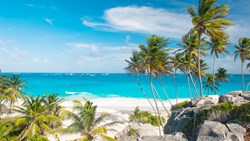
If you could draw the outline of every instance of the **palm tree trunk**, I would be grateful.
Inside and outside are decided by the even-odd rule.
[[[244,63],[243,61],[241,66],[242,72],[242,92],[244,92],[244,71],[243,67]]]
[[[151,106],[153,110],[154,113],[156,114],[156,113],[155,109],[153,105],[146,94],[139,81],[138,76],[136,71],[134,75],[134,76],[140,89],[144,96],[147,100]]]
[[[201,39],[201,34],[199,31],[198,36],[198,77],[200,85],[200,96],[203,96],[203,89],[202,84],[201,73],[200,58],[200,53]]]
[[[158,124],[159,130],[159,134],[161,137],[161,129],[160,125],[162,124],[160,116],[160,114],[158,106],[155,95],[154,94],[152,80],[152,76],[151,72],[148,74],[149,76],[150,85],[152,96],[153,97],[156,108],[157,113],[158,115],[158,119],[157,117],[158,121],[159,125]]]
[[[166,112],[167,112],[168,116],[170,116],[170,113],[169,112],[163,103],[160,97],[160,96],[155,88],[153,84],[152,85],[156,94],[162,105]],[[160,126],[162,127],[162,131],[164,129],[163,120],[162,122],[162,118],[159,113],[159,117],[161,125]]]
[[[191,81],[194,88],[195,93],[195,97],[198,98],[198,93],[195,82],[194,81],[190,72],[189,75]]]
[[[169,111],[167,109],[162,101],[162,100],[159,94],[155,88],[153,84],[153,88],[157,96],[161,103],[163,107],[167,113],[169,115],[170,115]]]
[[[176,70],[178,69],[175,69],[174,76],[174,83],[175,87],[176,99],[176,105],[178,102],[178,90],[176,82]]]
[[[9,109],[10,107],[9,112],[10,115],[11,113],[11,111],[13,103],[14,102],[10,101]]]
[[[171,106],[172,107],[173,106],[167,93],[165,90],[164,85],[160,76],[157,78],[159,78],[162,89],[167,99]]]
[[[246,90],[247,92],[250,84],[250,81],[249,81],[246,88]]]
[[[186,76],[188,83],[188,89],[191,100],[192,98],[192,96],[190,87],[190,83],[189,78],[187,73],[186,72]]]
[[[213,68],[213,83],[215,89],[215,65],[216,55],[214,54]],[[216,90],[214,90],[214,94],[216,94]]]

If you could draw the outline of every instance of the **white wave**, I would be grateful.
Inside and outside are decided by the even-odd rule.
[[[77,93],[78,92],[71,92],[65,91],[66,94],[73,95]]]
[[[121,96],[119,95],[113,94],[110,94],[106,95],[106,97],[111,98],[121,98]]]
[[[70,99],[81,99],[83,97],[87,99],[94,99],[99,97],[94,94],[87,92],[71,92],[65,91],[65,93],[70,95],[72,96],[68,96],[65,98]]]

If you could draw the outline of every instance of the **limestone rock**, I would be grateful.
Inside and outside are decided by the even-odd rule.
[[[196,114],[200,112],[201,108],[197,107],[189,107],[182,109],[178,111],[174,111],[171,115],[171,116],[168,120],[167,124],[164,127],[164,133],[167,134],[171,134],[175,132],[182,132],[185,127],[185,126]]]
[[[184,134],[180,132],[179,132],[172,134],[167,134],[163,136],[165,137],[153,136],[143,136],[140,141],[187,141],[187,139],[186,139]]]
[[[238,106],[242,105],[243,104],[248,103],[249,101],[242,97],[241,94],[239,94],[235,92],[234,93],[232,92],[228,94],[225,94],[219,97],[219,103],[229,103],[234,104]]]
[[[158,127],[153,126],[149,124],[143,124],[133,123],[129,123],[129,125],[121,132],[116,135],[115,138],[120,141],[136,141],[140,139],[140,137],[145,136],[159,136],[159,134]],[[131,129],[135,129],[136,130],[138,134],[136,135],[128,135],[128,133]]]
[[[217,104],[219,100],[218,99],[218,95],[214,95],[216,96],[201,97],[193,99],[190,101],[190,106],[195,107],[205,107]]]
[[[250,92],[246,92],[248,93],[241,94],[241,97],[245,98],[244,99],[249,101],[250,103]]]
[[[198,135],[197,141],[242,141],[244,140],[244,136],[246,131],[243,127],[237,124],[232,124],[234,123],[227,124],[227,126],[219,122],[213,121],[208,121],[206,120],[199,130]]]

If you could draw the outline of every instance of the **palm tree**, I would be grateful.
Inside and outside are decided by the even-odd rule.
[[[179,62],[180,58],[180,54],[176,53],[175,56],[174,56],[171,58],[173,66],[172,67],[174,70],[173,79],[174,77],[174,82],[176,97],[176,105],[178,102],[178,90],[176,81],[177,73],[178,68],[179,70],[180,64]]]
[[[219,54],[225,54],[223,53],[229,54],[229,51],[226,50],[228,44],[229,44],[228,40],[228,36],[218,39],[211,38],[211,42],[209,44],[211,47],[211,55],[214,55],[213,68],[213,79],[215,79],[215,66],[216,58],[219,58]],[[213,80],[214,84],[215,86],[215,80]],[[215,90],[214,92],[216,92]]]
[[[194,27],[191,29],[189,33],[191,33],[196,31],[198,34],[198,77],[200,85],[200,95],[202,96],[203,94],[201,74],[200,58],[200,54],[201,40],[203,34],[204,34],[212,38],[219,39],[225,36],[225,32],[223,30],[228,26],[233,24],[233,22],[232,21],[223,19],[224,18],[228,15],[228,11],[229,11],[228,5],[220,5],[216,7],[214,7],[215,2],[217,2],[217,0],[199,0],[197,11],[198,12],[195,11],[194,6],[188,8],[188,11],[192,18],[192,23]]]
[[[152,35],[152,37],[147,39],[147,46],[146,46],[142,44],[139,47],[140,51],[139,53],[141,58],[140,67],[140,72],[146,72],[148,76],[151,90],[152,96],[153,97],[156,108],[157,113],[158,115],[157,117],[161,117],[160,114],[157,102],[156,101],[155,91],[152,80],[152,76],[154,76],[156,78],[160,78],[160,75],[158,74],[164,74],[168,73],[169,69],[165,69],[169,67],[166,64],[166,58],[168,58],[168,54],[166,52],[166,47],[168,44],[169,39],[164,39],[163,37],[159,37],[154,35]],[[161,132],[160,125],[163,125],[161,120],[163,119],[159,118],[158,119],[159,123],[159,133],[161,136]],[[167,94],[165,92],[166,97],[168,98]],[[160,101],[161,101],[160,97],[158,97]]]
[[[39,135],[44,135],[53,131],[54,130],[49,127],[48,123],[53,122],[59,122],[61,119],[53,115],[49,114],[48,115],[48,111],[53,105],[54,104],[50,104],[48,105],[44,104],[44,97],[40,97],[38,96],[34,98],[30,96],[26,96],[28,97],[25,97],[24,102],[21,106],[17,106],[13,109],[23,115],[19,117],[15,120],[15,129],[10,129],[10,131],[14,130],[18,130],[22,132],[18,135],[18,140],[25,141],[28,137],[32,136]]]
[[[151,106],[155,114],[156,114],[156,113],[155,109],[153,105],[149,99],[146,93],[142,87],[140,82],[138,78],[138,74],[139,72],[138,70],[140,69],[139,62],[140,60],[138,52],[133,52],[132,55],[132,57],[130,57],[130,62],[129,60],[125,60],[128,64],[128,65],[125,69],[127,73],[133,73],[137,83],[140,89],[144,96],[147,100]]]
[[[213,74],[207,74],[206,79],[203,83],[203,87],[208,90],[208,94],[207,92],[208,96],[209,94],[210,89],[212,92],[215,91],[219,91],[218,87],[220,86],[218,81],[216,78],[215,80]],[[212,81],[216,80],[215,81],[215,82]]]
[[[225,68],[218,68],[217,71],[217,73],[215,73],[215,77],[220,81],[222,82],[226,82],[229,81],[227,71]]]
[[[116,141],[115,139],[106,135],[108,129],[106,128],[120,122],[112,122],[101,125],[99,124],[102,122],[104,122],[105,118],[106,118],[111,115],[107,113],[105,113],[101,114],[100,116],[96,118],[96,110],[97,106],[93,106],[93,103],[89,101],[85,101],[87,102],[83,105],[80,101],[75,100],[74,102],[73,111],[75,112],[65,111],[63,112],[64,116],[73,120],[73,123],[66,128],[63,132],[64,134],[81,133],[83,137],[82,136],[81,140],[86,141],[92,141],[100,137],[105,140],[110,141]]]
[[[59,118],[61,118],[61,114],[60,116],[62,109],[63,111],[63,107],[60,105],[64,100],[63,98],[59,98],[58,95],[59,94],[46,94],[44,97],[44,104],[47,105],[52,105],[50,106],[49,106],[47,110],[48,114],[55,116]],[[50,128],[54,129],[60,126],[63,123],[60,121],[56,122],[52,121],[51,123],[50,120],[48,124]]]
[[[61,115],[60,114],[60,110],[61,111],[63,107],[60,105],[64,100],[63,98],[59,98],[58,95],[59,94],[46,94],[44,98],[44,104],[48,105],[52,105],[48,110],[50,114],[57,116]]]
[[[244,70],[243,68],[245,60],[250,58],[250,38],[249,38],[243,37],[245,38],[241,38],[238,40],[238,44],[240,45],[235,45],[236,51],[234,53],[235,55],[234,60],[235,62],[239,55],[241,61],[241,65],[242,77],[242,92],[244,92]]]
[[[179,66],[179,70],[184,73],[185,73],[187,79],[188,85],[188,89],[190,97],[192,100],[192,95],[190,87],[190,86],[189,71],[191,63],[189,62],[191,62],[190,59],[192,58],[189,58],[189,53],[186,53],[182,55],[182,56],[179,60],[180,65]]]
[[[188,34],[182,37],[182,44],[177,44],[182,47],[182,49],[178,49],[177,52],[181,52],[182,56],[184,54],[188,54],[188,56],[189,64],[185,64],[188,66],[186,70],[188,75],[190,78],[193,85],[195,92],[197,98],[198,96],[198,94],[197,89],[195,84],[194,86],[194,81],[193,81],[191,73],[191,68],[189,68],[193,65],[190,63],[194,60],[197,60],[198,56],[198,34],[197,32],[193,32],[193,33]],[[200,47],[200,55],[205,56],[206,56],[206,52],[204,52],[208,49],[206,49],[206,45],[205,38],[201,38],[201,43],[202,43]]]
[[[9,77],[8,81],[6,85],[7,85],[7,87],[4,91],[4,92],[8,98],[8,101],[10,105],[9,104],[10,110],[9,108],[9,113],[11,113],[11,109],[14,103],[18,101],[18,97],[19,98],[23,99],[25,97],[23,96],[24,92],[23,93],[22,88],[25,88],[26,81],[22,80],[21,76],[17,74],[14,74],[10,76]]]

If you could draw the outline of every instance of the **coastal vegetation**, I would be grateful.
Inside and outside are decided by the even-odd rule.
[[[219,94],[220,82],[227,82],[228,80],[227,70],[224,68],[219,68],[215,73],[215,64],[220,55],[229,54],[228,47],[231,43],[225,29],[234,23],[230,20],[226,19],[229,13],[229,8],[227,4],[220,5],[216,4],[217,0],[198,0],[198,7],[191,6],[187,10],[192,19],[193,26],[189,31],[189,32],[182,37],[182,43],[177,44],[182,48],[176,49],[166,47],[169,43],[169,38],[166,38],[154,35],[146,39],[147,45],[142,44],[138,46],[139,50],[133,52],[130,60],[126,60],[129,66],[124,69],[129,73],[136,75],[136,81],[139,83],[138,75],[142,74],[148,76],[149,84],[154,104],[148,99],[148,93],[147,95],[140,84],[140,88],[154,110],[155,115],[158,117],[159,125],[159,130],[161,130],[160,125],[163,123],[160,117],[159,106],[155,100],[160,100],[162,105],[165,110],[164,102],[163,104],[161,99],[167,99],[172,107],[173,105],[169,100],[166,89],[165,89],[161,78],[165,76],[173,76],[175,85],[176,97],[176,102],[179,95],[175,80],[176,74],[177,71],[182,72],[186,75],[188,88],[188,92],[191,98],[198,98],[204,96],[203,89],[207,90],[207,96],[211,92],[214,94]],[[244,37],[239,39],[239,45],[235,45],[236,51],[234,52],[235,56],[235,60],[239,56],[242,63],[242,90],[244,93],[244,73],[245,61],[250,58],[250,38]],[[162,98],[156,89],[152,80],[154,78],[158,80],[166,97]],[[209,55],[208,51],[213,57],[212,73],[206,73],[209,68],[205,58]],[[181,108],[184,103],[176,106]],[[196,89],[198,85],[200,89]],[[193,88],[193,93],[192,91],[191,84]]]
[[[131,57],[127,62],[126,72],[133,74],[138,86],[140,90],[151,106],[153,113],[146,111],[140,111],[139,107],[136,107],[133,113],[129,116],[129,120],[141,124],[150,124],[154,126],[158,126],[160,136],[162,135],[166,121],[161,112],[160,109],[161,106],[170,117],[170,113],[163,99],[167,100],[173,111],[179,111],[182,109],[192,107],[189,101],[185,101],[174,105],[170,99],[168,91],[165,87],[164,77],[173,76],[176,94],[176,104],[179,98],[176,76],[177,72],[184,73],[187,81],[188,91],[191,100],[202,98],[210,93],[219,94],[221,83],[229,81],[229,77],[225,68],[218,68],[216,73],[216,61],[222,54],[229,54],[228,47],[231,43],[225,29],[234,23],[230,20],[226,20],[229,9],[228,5],[218,5],[216,0],[199,0],[197,9],[193,6],[186,9],[192,18],[193,27],[182,37],[182,41],[178,45],[179,49],[169,48],[170,39],[154,35],[146,39],[146,44],[140,44],[137,51],[133,52]],[[85,103],[77,100],[73,100],[73,106],[72,111],[65,109],[62,105],[64,99],[59,97],[58,94],[47,94],[43,96],[30,96],[22,91],[26,86],[26,81],[22,79],[20,75],[15,74],[9,75],[4,75],[0,74],[0,117],[0,140],[7,141],[17,140],[24,141],[47,141],[49,135],[68,134],[81,133],[79,140],[86,141],[92,141],[100,139],[111,141],[117,140],[106,133],[116,131],[111,127],[122,122],[116,121],[106,122],[111,115],[108,113],[97,114],[97,106],[87,99],[84,99]],[[215,104],[200,108],[196,114],[192,113],[192,118],[183,125],[184,127],[182,131],[185,135],[193,135],[205,120],[215,120],[220,119],[220,122],[225,123],[231,121],[242,124],[250,122],[250,102],[238,105],[229,103]],[[250,38],[244,37],[239,39],[237,46],[235,44],[234,61],[239,57],[241,62],[242,82],[242,92],[245,92],[244,81],[244,67],[250,67],[250,63],[246,65],[246,61],[250,59]],[[142,86],[139,77],[141,75],[145,75],[150,89],[150,97],[146,92]],[[209,65],[205,58],[210,55],[213,57],[212,73],[208,73]],[[131,128],[128,132],[128,136],[138,135],[138,130]],[[71,120],[70,125],[66,127],[62,126],[64,120]],[[17,112],[18,116],[11,117],[12,112]],[[161,87],[155,87],[155,83],[159,83]],[[159,90],[163,93],[164,98],[159,94]],[[18,102],[22,102],[22,105],[14,105]],[[204,90],[208,91],[204,94]]]
[[[73,109],[76,113],[69,111],[65,111],[61,114],[68,119],[72,119],[73,121],[66,129],[62,131],[65,134],[69,134],[81,132],[82,136],[80,140],[87,141],[91,141],[95,140],[99,137],[100,139],[100,136],[103,140],[112,141],[116,141],[115,139],[111,137],[106,135],[107,131],[112,129],[107,128],[109,127],[119,123],[118,121],[115,121],[107,123],[104,122],[105,119],[111,115],[107,113],[103,113],[98,117],[96,117],[96,110],[97,106],[93,106],[92,102],[86,100],[85,104],[84,105],[79,101],[75,100],[74,103]],[[99,124],[103,123],[102,124],[102,125]]]
[[[137,123],[146,123],[150,124],[154,126],[158,126],[159,124],[157,119],[159,118],[155,116],[150,113],[151,112],[145,111],[140,111],[139,107],[136,107],[133,113],[129,116],[129,120]],[[166,121],[164,117],[160,117],[163,123],[164,125]]]

